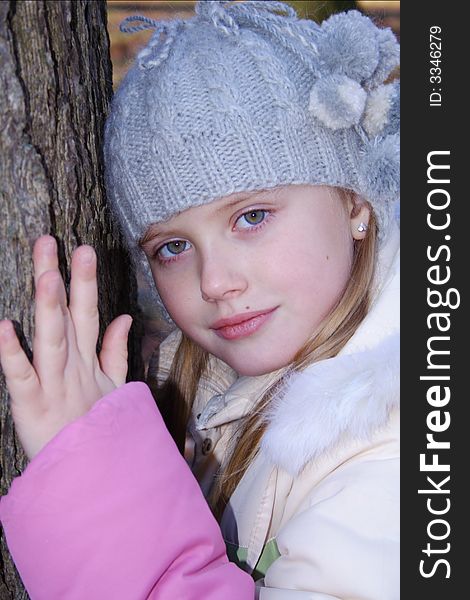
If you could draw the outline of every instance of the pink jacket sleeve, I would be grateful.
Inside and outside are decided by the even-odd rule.
[[[99,400],[88,413],[62,430],[31,462],[20,477],[15,479],[8,494],[0,501],[0,515],[9,548],[27,590],[35,600],[102,600],[107,597],[116,600],[231,600],[254,600],[254,584],[250,576],[228,561],[221,533],[192,474],[177,449],[164,424],[147,386],[142,383],[128,383]]]

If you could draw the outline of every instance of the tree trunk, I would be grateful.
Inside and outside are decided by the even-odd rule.
[[[24,335],[24,347],[30,349],[34,324],[32,319],[33,287],[31,252],[35,239],[46,232],[52,234],[58,241],[61,269],[68,286],[70,252],[80,243],[90,243],[97,250],[102,327],[118,314],[126,312],[136,315],[136,284],[118,235],[107,212],[103,183],[102,139],[104,121],[112,91],[112,70],[109,54],[109,41],[106,26],[106,5],[104,1],[69,0],[39,0],[16,2],[12,0],[0,2],[0,317],[13,319]],[[3,376],[0,372],[0,493],[5,495],[13,478],[21,473],[27,463],[14,433]],[[0,596],[2,600],[28,598],[1,537]],[[143,371],[135,332],[131,341],[129,378],[142,379]]]

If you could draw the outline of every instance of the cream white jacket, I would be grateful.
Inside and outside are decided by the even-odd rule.
[[[399,597],[399,230],[395,227],[380,253],[375,277],[374,298],[369,314],[338,356],[315,364],[290,379],[284,392],[272,402],[267,429],[258,455],[238,485],[223,516],[221,527],[230,557],[257,579],[257,596],[262,600],[395,600]],[[190,421],[185,455],[205,494],[209,492],[215,471],[229,454],[240,418],[248,413],[277,373],[256,377],[240,377],[224,363],[212,357],[208,373],[201,382]],[[159,349],[158,380],[165,380],[180,334],[175,330]]]

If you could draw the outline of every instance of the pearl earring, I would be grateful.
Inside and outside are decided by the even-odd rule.
[[[362,232],[367,231],[368,227],[364,222],[361,222],[357,228],[357,231]]]

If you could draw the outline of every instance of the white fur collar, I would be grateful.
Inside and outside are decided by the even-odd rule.
[[[366,318],[339,355],[331,359],[315,363],[302,372],[293,374],[278,397],[273,399],[267,416],[268,425],[261,442],[261,452],[274,464],[296,476],[310,460],[318,457],[345,439],[366,439],[387,423],[391,411],[399,405],[399,234],[396,230],[380,255],[375,286],[375,300]]]
[[[261,443],[261,450],[273,463],[294,475],[298,474],[306,464],[334,446],[345,437],[360,439],[367,438],[379,428],[387,423],[390,411],[399,404],[399,335],[391,335],[373,349],[337,357],[317,363],[290,379],[283,394],[273,400],[268,417],[269,424]]]

